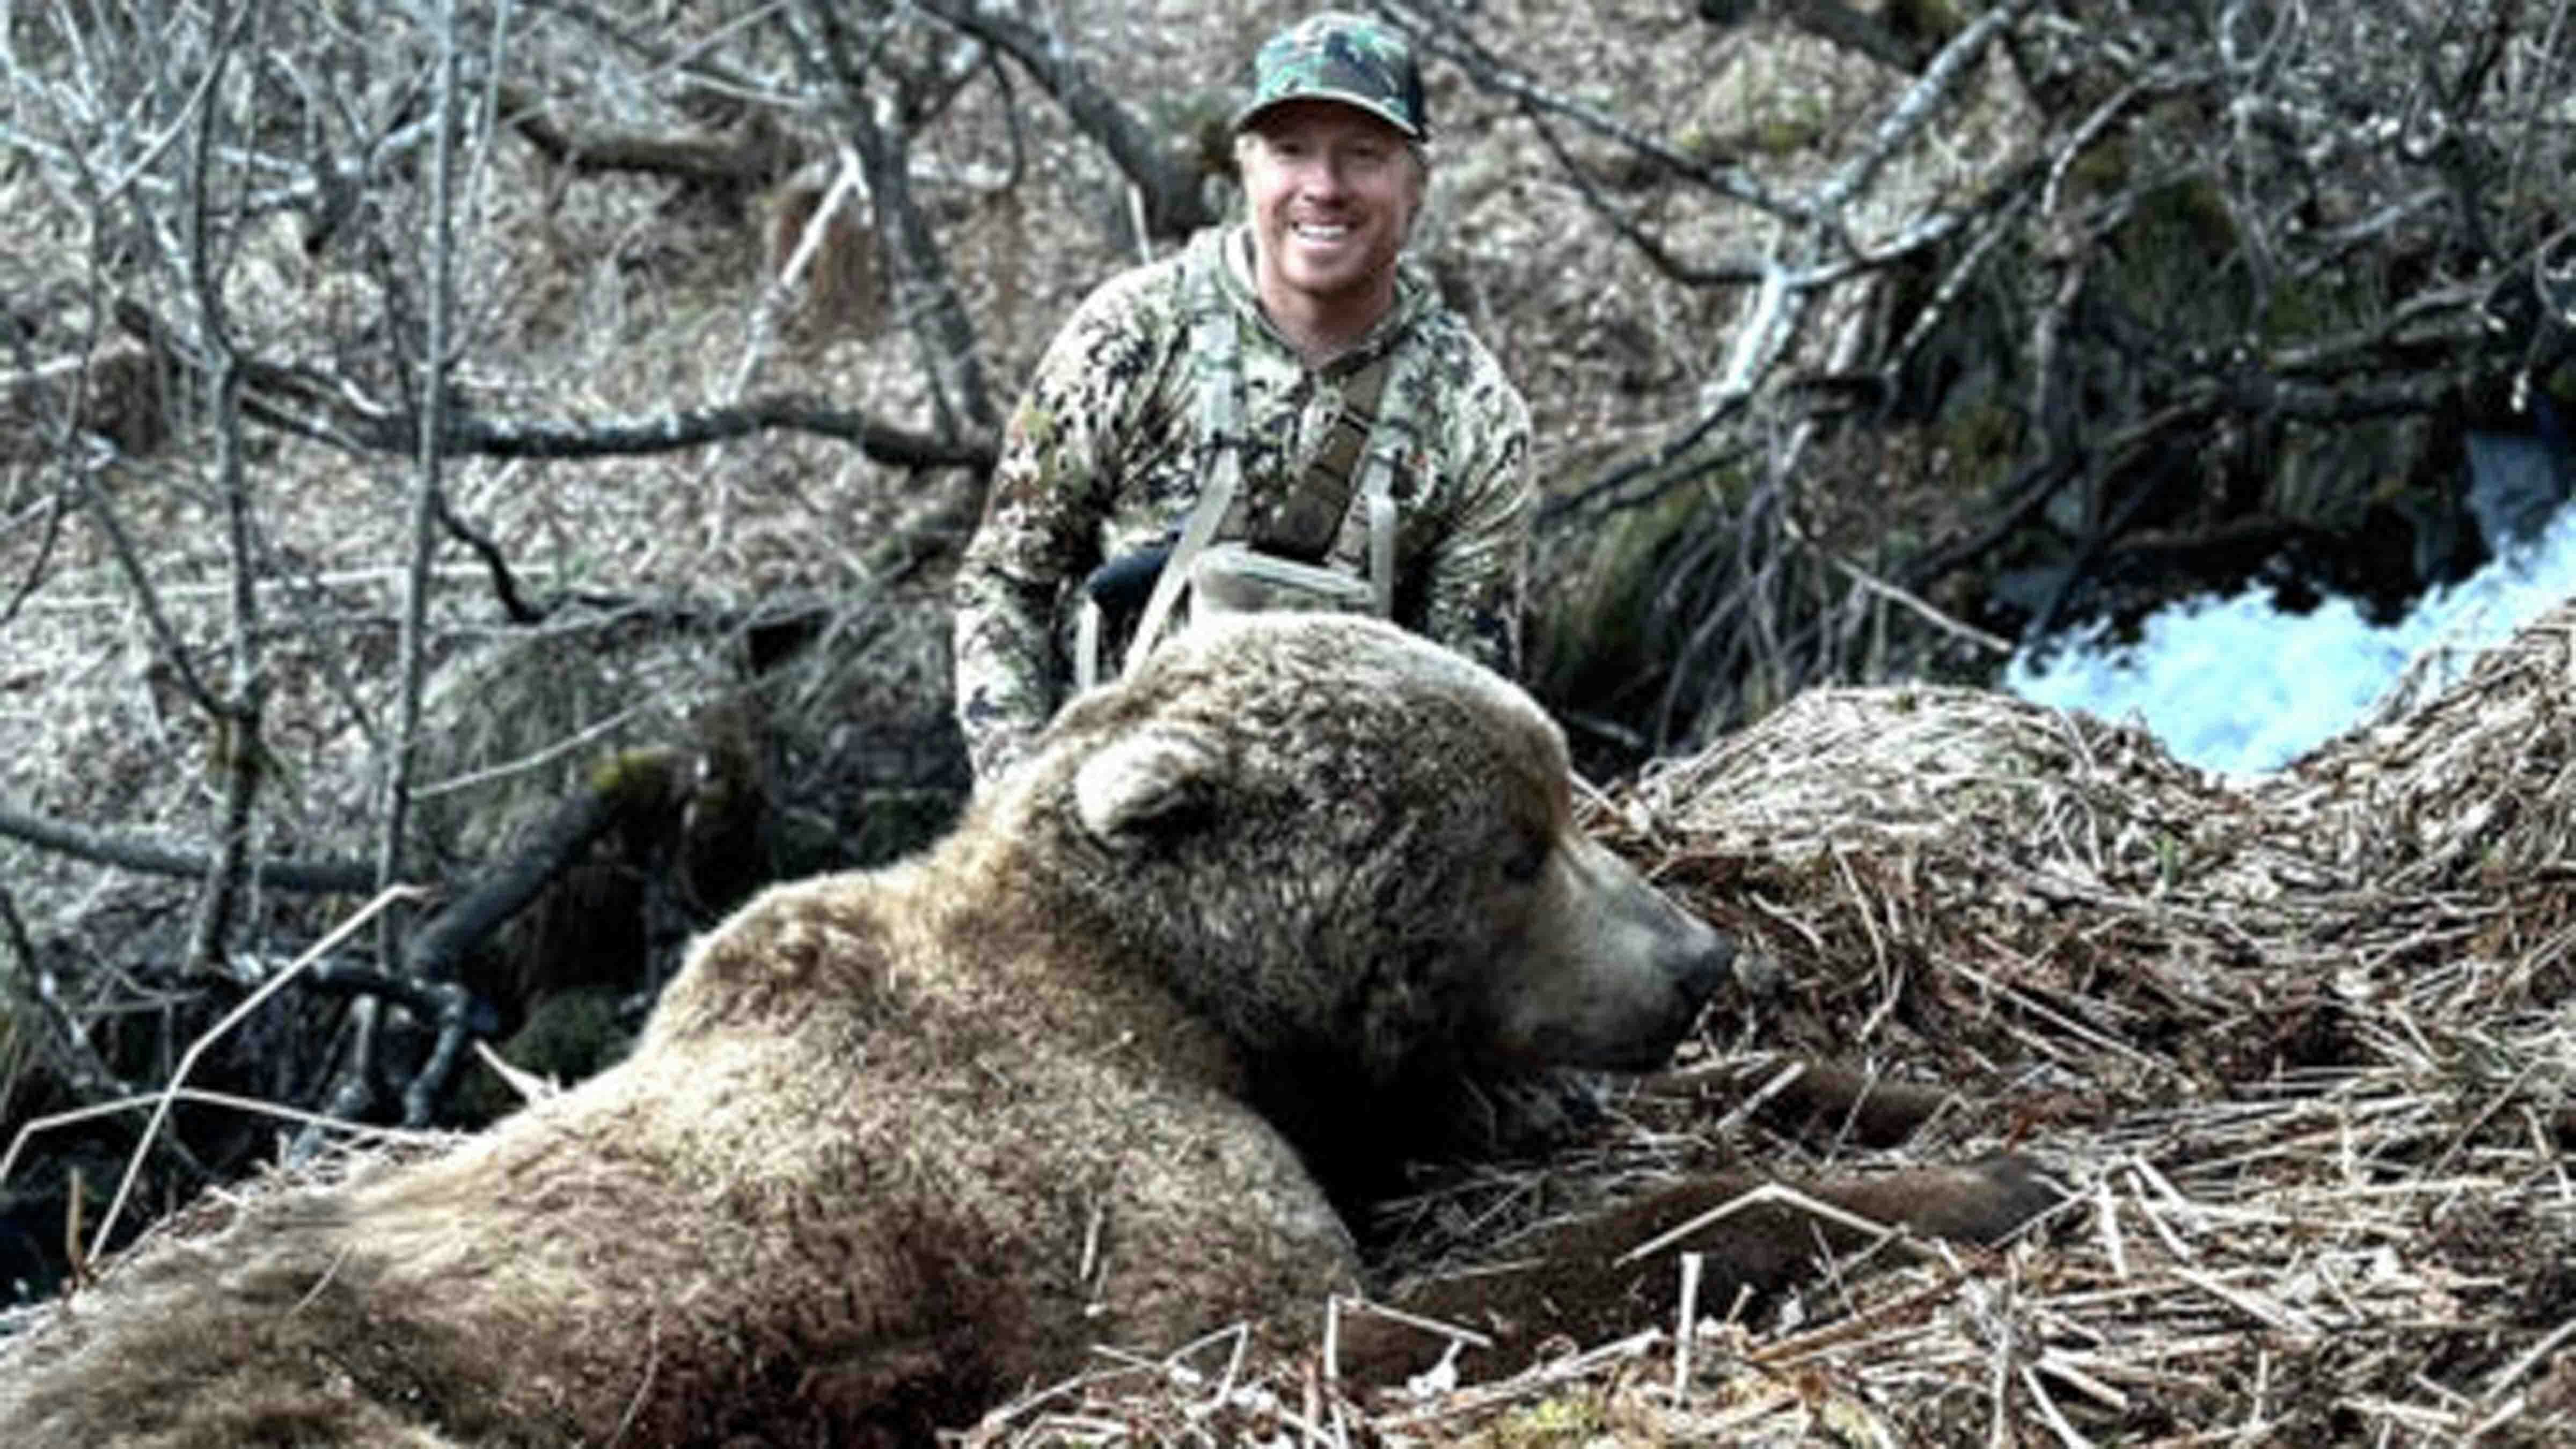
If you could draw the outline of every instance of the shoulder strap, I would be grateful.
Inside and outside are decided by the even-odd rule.
[[[1244,425],[1239,325],[1224,298],[1216,269],[1225,264],[1221,249],[1193,274],[1191,351],[1198,372],[1201,445],[1208,451],[1200,499],[1191,511],[1145,605],[1129,645],[1123,675],[1132,675],[1150,652],[1198,555],[1212,538],[1239,489]]]
[[[1375,424],[1380,399],[1397,348],[1389,348],[1349,375],[1342,388],[1342,403],[1326,440],[1290,488],[1261,544],[1303,562],[1323,562],[1331,555],[1351,505],[1363,448]]]
[[[1396,523],[1392,484],[1398,462],[1415,443],[1418,429],[1411,405],[1411,389],[1403,385],[1429,347],[1421,338],[1406,338],[1390,351],[1386,373],[1377,380],[1386,402],[1375,409],[1358,488],[1365,515],[1368,549],[1368,572],[1379,617],[1393,618]]]

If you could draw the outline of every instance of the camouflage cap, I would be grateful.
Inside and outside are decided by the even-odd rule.
[[[1346,12],[1326,10],[1274,34],[1255,55],[1252,99],[1235,115],[1234,130],[1241,131],[1270,106],[1297,99],[1329,100],[1357,107],[1388,122],[1412,140],[1427,140],[1429,125],[1421,79],[1408,42],[1401,34],[1376,20]]]

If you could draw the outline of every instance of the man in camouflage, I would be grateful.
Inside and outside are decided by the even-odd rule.
[[[1428,131],[1419,73],[1403,38],[1369,19],[1328,11],[1278,33],[1257,54],[1253,96],[1234,121],[1249,220],[1200,234],[1181,254],[1115,276],[1087,298],[1048,349],[1010,422],[987,510],[956,579],[957,711],[981,779],[1019,758],[1068,692],[1079,585],[1094,567],[1170,540],[1198,497],[1217,446],[1200,395],[1211,386],[1240,389],[1239,487],[1214,536],[1297,561],[1366,571],[1371,536],[1367,513],[1312,480],[1349,467],[1354,438],[1400,424],[1389,489],[1395,506],[1393,615],[1397,621],[1508,675],[1518,670],[1518,623],[1531,524],[1527,406],[1490,354],[1401,250],[1424,196]],[[1232,329],[1231,367],[1207,358],[1208,318]]]

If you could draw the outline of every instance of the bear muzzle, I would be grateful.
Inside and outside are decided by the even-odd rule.
[[[1729,976],[1736,952],[1733,940],[1670,900],[1617,855],[1590,839],[1575,838],[1556,852],[1520,947],[1488,977],[1493,1025],[1490,1044],[1498,1058],[1517,1065],[1644,1071],[1661,1067]]]

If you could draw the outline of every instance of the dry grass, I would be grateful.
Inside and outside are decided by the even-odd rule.
[[[1778,964],[1792,988],[1757,1021],[1765,1039],[1996,1093],[2006,1111],[1938,1125],[1908,1156],[1957,1156],[2012,1141],[2056,1168],[2075,1191],[2063,1207],[1999,1253],[1939,1247],[1902,1266],[1838,1275],[1744,1317],[1708,1304],[1687,1341],[1657,1323],[1614,1343],[1570,1345],[1508,1382],[1365,1397],[1330,1392],[1313,1366],[1266,1359],[1222,1337],[1165,1367],[1065,1387],[995,1417],[985,1443],[1058,1443],[2541,1444],[2576,1434],[2576,1195],[2562,1158],[2576,1134],[2576,902],[2562,773],[2576,732],[2576,605],[2541,621],[2415,713],[2376,722],[2283,776],[2228,782],[2175,764],[2141,733],[1980,693],[1924,689],[1814,692],[1758,727],[1596,803],[1594,825]],[[1493,1253],[1533,1217],[1665,1173],[1692,1154],[1654,1127],[1624,1118],[1584,1156],[1443,1184],[1449,1252],[1480,1238]],[[1729,1145],[1791,1169],[1804,1148],[1742,1140]]]

